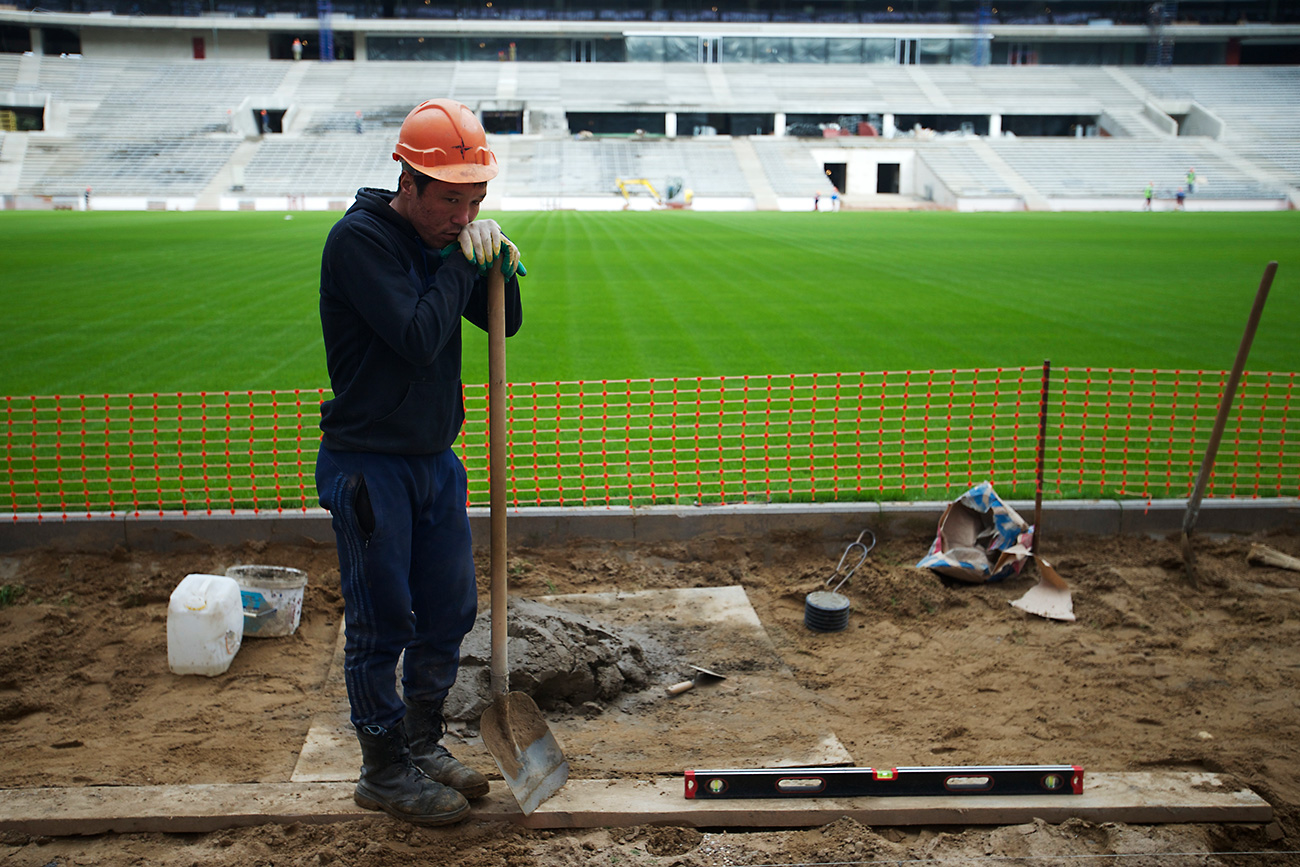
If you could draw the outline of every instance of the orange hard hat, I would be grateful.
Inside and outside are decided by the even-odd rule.
[[[497,159],[487,144],[485,130],[472,110],[455,100],[440,98],[426,101],[412,110],[402,124],[393,159],[403,161],[416,171],[447,183],[477,183],[492,180],[499,172]]]

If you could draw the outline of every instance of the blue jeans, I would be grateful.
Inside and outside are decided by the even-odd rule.
[[[477,607],[474,563],[466,503],[467,481],[463,465],[451,449],[434,455],[405,456],[331,451],[321,446],[315,480],[322,506],[330,511],[338,549],[342,593],[345,606],[345,677],[353,725],[392,727],[402,719],[406,710],[396,688],[396,666],[404,651],[402,691],[408,701],[442,702],[456,679],[462,639],[474,626]]]

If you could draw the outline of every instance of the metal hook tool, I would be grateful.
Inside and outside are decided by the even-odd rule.
[[[805,625],[811,630],[826,632],[839,631],[847,627],[849,618],[850,600],[837,592],[865,561],[870,551],[875,547],[876,538],[870,529],[864,529],[853,543],[846,548],[834,572],[825,580],[826,589],[807,594],[805,608]],[[862,539],[870,534],[870,546],[863,543]]]
[[[870,529],[864,529],[853,543],[850,543],[841,557],[835,571],[825,582],[828,588],[836,578],[840,578],[839,583],[831,588],[831,592],[837,592],[841,586],[849,580],[856,571],[865,561],[871,550],[875,547],[876,538]],[[856,551],[861,551],[856,561],[849,569],[845,570],[845,564]],[[869,546],[862,543],[862,538],[867,535],[871,535],[871,542]]]

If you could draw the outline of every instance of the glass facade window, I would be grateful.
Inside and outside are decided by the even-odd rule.
[[[863,62],[863,46],[864,40],[849,38],[827,38],[825,42],[826,63],[839,63],[858,64]]]
[[[897,40],[890,38],[735,37],[724,37],[723,42],[722,62],[731,63],[883,63],[892,64],[897,62]],[[933,53],[920,62],[937,63],[970,62],[971,44],[969,40],[946,40],[927,40]]]
[[[722,54],[721,61],[725,63],[753,63],[754,41],[752,37],[723,37],[722,42]]]
[[[698,62],[700,53],[699,36],[666,36],[664,40],[664,62]]]
[[[791,47],[791,39],[783,37],[753,37],[754,49],[753,63],[786,63],[793,62]]]
[[[791,62],[798,63],[814,63],[823,64],[827,62],[827,38],[792,38],[790,42]]]
[[[595,62],[624,62],[628,59],[623,39],[611,37],[593,39],[593,58]]]
[[[897,49],[896,40],[891,38],[867,38],[861,40],[861,61],[848,61],[867,64],[879,63],[884,64],[892,64],[897,62]]]
[[[457,61],[457,39],[449,38],[382,36],[368,36],[367,41],[367,53],[370,60],[415,61]]]
[[[976,49],[976,40],[961,39],[952,41],[951,62],[954,65],[973,65]]]
[[[500,36],[438,37],[368,35],[366,49],[371,60],[426,61],[493,61],[566,62],[577,59],[600,62],[695,63],[717,60],[728,63],[871,64],[897,64],[900,41],[892,38],[755,37],[709,37],[694,35],[604,37],[578,40],[559,38],[512,38]],[[975,41],[967,39],[902,40],[908,49],[908,62],[927,64],[971,64]],[[1090,46],[1074,55],[1066,43],[1051,63],[1084,62],[1083,56],[1095,56],[1098,48]],[[994,45],[994,62],[1006,62],[1006,48]],[[575,56],[575,46],[581,46],[580,58]]]
[[[917,43],[918,53],[917,57],[920,64],[939,65],[952,64],[952,40],[946,39],[918,39]]]
[[[627,35],[625,39],[627,58],[629,62],[663,62],[665,58],[665,38],[660,36],[641,36]]]
[[[516,40],[517,56],[518,60],[529,62],[559,62],[569,60],[569,53],[570,41],[566,39],[552,38],[535,38]]]

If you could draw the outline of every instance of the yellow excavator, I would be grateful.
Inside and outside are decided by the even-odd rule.
[[[630,206],[631,198],[629,187],[644,187],[649,193],[658,207],[673,209],[684,209],[690,207],[693,197],[693,191],[685,187],[681,178],[668,178],[665,189],[666,195],[661,196],[649,179],[626,179],[618,178],[615,183],[625,199],[625,210]]]

